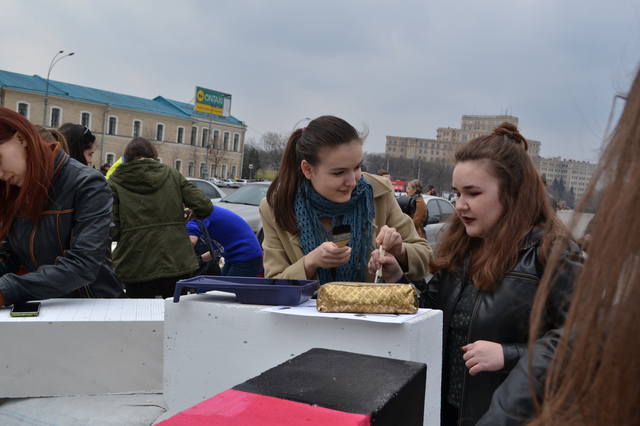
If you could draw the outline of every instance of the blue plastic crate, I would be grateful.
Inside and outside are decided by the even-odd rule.
[[[245,277],[201,276],[177,281],[173,301],[177,303],[184,288],[190,288],[199,293],[216,290],[224,292],[234,293],[239,303],[266,305],[279,305],[296,306],[311,298],[319,285],[319,280],[299,280]]]

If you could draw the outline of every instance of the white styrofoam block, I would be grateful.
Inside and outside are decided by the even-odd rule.
[[[126,392],[147,392],[162,390],[162,355],[164,300],[158,299],[52,299],[42,302],[39,317],[13,318],[9,316],[10,308],[0,309],[0,340],[4,342],[0,351],[0,398],[16,397],[54,396]]]
[[[385,324],[345,319],[291,316],[259,311],[265,306],[239,304],[234,301],[234,296],[218,292],[211,292],[206,294],[182,296],[178,304],[168,299],[165,306],[164,388],[168,411],[163,418],[169,417],[220,392],[230,388],[314,347],[324,348],[426,363],[427,369],[425,425],[439,425],[442,357],[442,312],[432,310],[403,324]]]

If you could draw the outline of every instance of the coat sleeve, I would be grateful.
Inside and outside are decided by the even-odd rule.
[[[477,426],[513,426],[525,424],[535,415],[532,390],[529,383],[528,364],[530,355],[525,354],[503,382],[494,393],[488,410],[478,422]],[[542,396],[544,388],[544,378],[558,343],[562,334],[562,330],[555,329],[548,332],[535,343],[531,353],[532,371],[533,375],[532,380],[533,390],[538,398]]]
[[[183,203],[192,210],[195,217],[199,219],[203,219],[210,215],[213,210],[213,206],[210,199],[205,196],[198,188],[176,171],[179,176]]]
[[[259,210],[262,221],[264,237],[262,245],[263,247],[263,260],[265,277],[272,278],[301,279],[312,279],[315,277],[307,277],[304,267],[304,255],[298,259],[291,259],[287,253],[283,239],[286,234],[277,225],[272,211],[265,198],[261,203]]]
[[[386,225],[394,228],[401,234],[406,251],[408,262],[408,271],[405,271],[411,280],[422,280],[428,273],[429,269],[428,265],[432,255],[432,250],[427,241],[419,236],[410,217],[403,213],[398,204],[392,192],[389,192],[384,195],[385,199],[381,205],[388,210]]]
[[[8,241],[0,241],[0,277],[4,274],[17,271],[17,266],[15,263],[13,255]]]
[[[109,233],[112,220],[112,194],[107,182],[99,172],[93,171],[75,180],[73,184],[76,192],[74,198],[74,215],[69,247],[64,256],[57,257],[54,264],[42,265],[35,271],[22,275],[10,273],[0,277],[0,291],[4,296],[6,304],[27,301],[60,297],[95,281],[100,265],[104,262],[110,240]]]

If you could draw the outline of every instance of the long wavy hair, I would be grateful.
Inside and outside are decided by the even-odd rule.
[[[4,181],[0,181],[0,241],[7,235],[15,219],[19,215],[29,217],[32,221],[37,222],[48,201],[48,189],[54,174],[53,160],[55,147],[59,149],[59,145],[50,146],[42,140],[36,127],[27,120],[24,116],[4,107],[0,107],[0,124],[19,134],[26,144],[27,162],[25,175],[21,186],[12,185]],[[10,139],[4,139],[0,144],[7,142]]]
[[[640,210],[640,192],[637,187],[640,180],[640,75],[639,71],[628,95],[625,108],[603,151],[595,173],[576,210],[581,213],[594,197],[601,196],[597,219],[592,230],[592,242],[581,274],[574,284],[574,291],[563,334],[547,373],[544,396],[540,410],[532,425],[640,425],[640,340],[638,332],[638,316],[640,304],[640,223],[635,216]],[[555,248],[537,294],[532,314],[530,345],[532,345],[544,318],[545,305],[553,280],[553,273],[558,262],[559,254]]]
[[[515,266],[522,243],[533,227],[540,226],[544,229],[543,241],[539,255],[540,262],[544,265],[547,253],[556,237],[561,234],[563,228],[550,204],[541,178],[527,152],[528,144],[515,125],[505,122],[500,125],[489,135],[476,138],[459,148],[455,155],[455,163],[477,161],[487,165],[490,173],[497,178],[499,185],[499,197],[503,210],[503,214],[490,234],[483,238],[471,237],[467,234],[463,223],[457,215],[451,217],[445,234],[436,256],[430,263],[432,271],[461,269],[465,256],[473,253],[470,274],[471,281],[477,288],[487,291],[494,291],[499,280]]]
[[[279,227],[293,234],[299,232],[293,209],[295,195],[298,188],[305,178],[301,170],[301,161],[305,160],[312,165],[317,165],[320,160],[319,155],[320,150],[327,147],[334,147],[355,141],[361,141],[365,138],[359,134],[356,129],[343,119],[333,116],[322,116],[310,121],[306,128],[295,130],[289,138],[283,154],[280,168],[275,178],[269,187],[266,198],[268,203],[276,214],[276,222]]]

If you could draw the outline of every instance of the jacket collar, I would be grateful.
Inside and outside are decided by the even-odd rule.
[[[363,175],[367,180],[370,184],[373,190],[374,199],[384,195],[388,193],[393,193],[393,189],[389,180],[389,179],[379,176],[364,172],[363,171]]]

